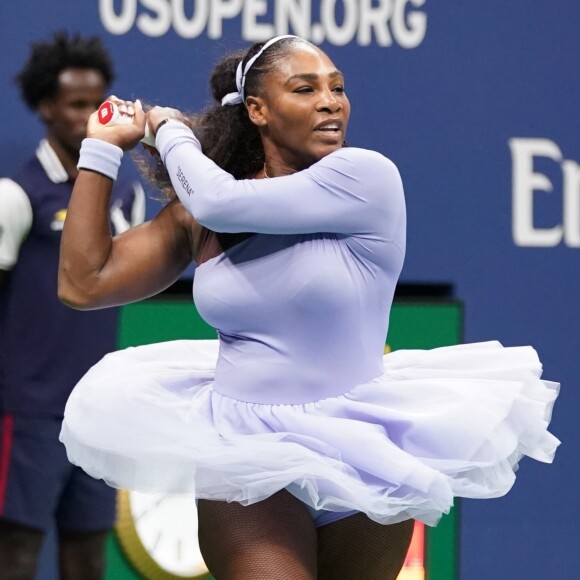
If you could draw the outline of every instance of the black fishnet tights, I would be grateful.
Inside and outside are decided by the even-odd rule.
[[[286,491],[282,491],[264,501],[245,507],[238,504],[201,500],[198,507],[200,548],[207,565],[215,580],[394,580],[402,567],[412,534],[413,521],[387,526],[378,525],[361,513],[316,529],[310,515],[303,504]]]
[[[205,561],[215,580],[310,580],[316,578],[316,530],[307,509],[288,492],[282,491],[261,502],[245,507],[239,504],[199,500],[198,510],[200,547]]]
[[[410,543],[415,521],[411,520],[391,525],[381,525],[371,520],[363,514],[358,514],[318,528],[318,580],[395,580],[403,565]]]

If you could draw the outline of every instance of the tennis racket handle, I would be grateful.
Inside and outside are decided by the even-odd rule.
[[[110,101],[106,101],[98,108],[98,119],[101,124],[107,126],[126,124],[131,124],[133,121],[133,117],[121,113],[117,105]],[[145,126],[145,134],[141,141],[146,144],[155,147],[155,138],[147,123]]]

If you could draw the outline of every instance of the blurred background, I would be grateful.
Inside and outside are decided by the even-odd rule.
[[[50,1],[21,0],[0,6],[0,175],[8,174],[25,159],[43,134],[40,122],[22,104],[13,78],[27,57],[30,43],[60,30],[100,35],[114,56],[117,74],[114,91],[117,96],[194,111],[209,104],[208,73],[221,54],[279,34],[296,33],[321,46],[346,75],[346,87],[352,106],[348,145],[376,149],[393,160],[402,172],[408,207],[408,249],[402,283],[450,284],[454,298],[464,304],[464,341],[500,340],[505,346],[532,344],[544,362],[544,377],[563,383],[550,430],[563,441],[552,466],[523,460],[515,487],[506,497],[490,501],[462,501],[458,526],[460,580],[580,578],[580,503],[576,497],[580,475],[578,417],[580,410],[580,365],[578,327],[580,323],[580,81],[578,72],[580,4],[577,0],[493,0],[487,3],[452,0],[118,0]],[[162,206],[149,199],[147,213],[152,216]]]

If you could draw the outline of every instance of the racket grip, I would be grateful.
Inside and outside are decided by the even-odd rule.
[[[101,124],[107,126],[126,124],[131,124],[133,121],[133,117],[122,114],[116,104],[110,101],[106,101],[98,108],[98,119]],[[155,137],[152,133],[147,123],[146,122],[144,136],[140,141],[155,148]]]

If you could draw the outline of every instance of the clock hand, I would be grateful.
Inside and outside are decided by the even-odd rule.
[[[137,514],[134,515],[134,521],[138,521],[153,510],[159,507],[167,498],[167,496],[163,496],[145,508],[141,513]]]

